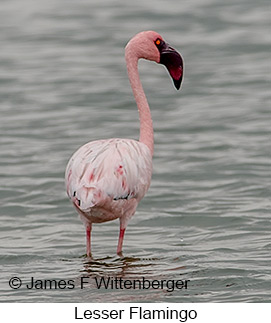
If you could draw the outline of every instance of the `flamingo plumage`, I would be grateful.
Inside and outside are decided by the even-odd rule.
[[[119,218],[120,224],[119,237],[117,249],[117,254],[122,256],[123,239],[128,222],[135,213],[138,204],[147,191],[150,185],[152,173],[153,139],[153,129],[150,109],[140,81],[138,70],[138,60],[142,58],[164,64],[167,68],[177,89],[179,89],[183,78],[183,61],[179,53],[167,44],[159,34],[153,31],[145,31],[136,35],[130,40],[125,49],[125,55],[129,79],[138,108],[140,120],[140,140],[114,138],[105,140],[98,140],[87,143],[78,149],[73,155],[67,165],[65,178],[67,193],[86,227],[86,250],[87,256],[91,256],[91,232],[93,223],[101,223]]]

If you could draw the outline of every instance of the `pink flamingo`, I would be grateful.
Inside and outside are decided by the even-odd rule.
[[[128,222],[135,213],[138,203],[144,196],[150,186],[152,170],[153,140],[153,129],[150,109],[140,81],[138,70],[138,60],[141,58],[165,65],[174,81],[175,87],[179,90],[183,76],[183,61],[179,53],[167,44],[159,34],[153,31],[145,31],[136,35],[130,40],[125,49],[125,53],[128,75],[138,109],[140,120],[140,141],[116,138],[89,142],[78,149],[71,158],[66,169],[65,179],[68,195],[79,214],[86,228],[86,248],[87,256],[91,256],[91,235],[92,223],[100,223],[120,218],[120,227],[117,254],[122,256],[122,247],[125,232]]]

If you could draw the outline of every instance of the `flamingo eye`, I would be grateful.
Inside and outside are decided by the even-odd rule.
[[[155,42],[155,43],[158,47],[161,43],[161,40],[158,38]]]
[[[161,38],[157,38],[154,43],[155,43],[156,46],[159,50],[160,52],[163,47],[165,43]]]

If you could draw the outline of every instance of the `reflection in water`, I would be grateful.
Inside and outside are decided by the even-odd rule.
[[[95,296],[95,301],[137,302],[154,301],[158,301],[167,297],[171,297],[177,293],[187,294],[189,289],[189,284],[190,280],[186,276],[184,272],[185,267],[180,265],[180,261],[178,258],[178,266],[172,266],[176,260],[172,259],[171,265],[168,261],[168,258],[148,257],[121,257],[116,256],[112,257],[109,256],[101,258],[88,258],[85,256],[83,263],[83,267],[81,271],[81,275],[77,278],[77,288],[82,288],[85,292],[84,300],[94,301],[93,297]]]
[[[146,301],[145,297],[153,301],[160,299],[162,297],[173,295],[173,293],[187,293],[190,280],[185,278],[184,270],[184,266],[171,267],[168,262],[162,265],[166,258],[153,258],[123,257],[121,258],[117,256],[113,257],[108,256],[103,258],[87,258],[83,264],[82,275],[78,278],[77,283],[90,291],[99,290],[102,300],[106,297],[112,300],[133,302],[135,301]]]
[[[107,257],[95,259],[93,258],[87,258],[87,260],[84,264],[84,268],[81,272],[88,273],[90,277],[92,276],[115,276],[124,277],[136,275],[147,275],[145,274],[152,275],[153,267],[156,266],[155,261],[159,261],[159,258],[149,258],[127,257],[121,257],[116,256],[112,257],[108,256]]]

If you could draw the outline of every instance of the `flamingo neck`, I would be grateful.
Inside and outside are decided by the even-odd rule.
[[[131,86],[135,99],[138,108],[140,121],[140,136],[139,141],[147,145],[150,150],[153,156],[154,143],[153,134],[153,128],[151,114],[147,99],[143,89],[142,84],[140,80],[138,69],[138,63],[139,57],[135,53],[135,52],[131,50],[127,50],[125,55],[127,67],[128,75]]]

